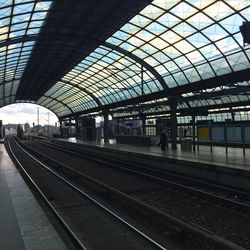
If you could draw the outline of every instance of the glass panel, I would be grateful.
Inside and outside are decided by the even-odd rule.
[[[173,15],[172,14],[167,12],[168,13],[166,13],[160,17],[157,21],[163,25],[169,28],[171,28],[177,24],[181,22],[181,20],[177,17]]]
[[[151,21],[151,19],[149,19],[141,15],[138,15],[136,16],[130,20],[130,23],[132,23],[136,25],[141,27],[142,28],[148,25]]]
[[[24,13],[31,12],[33,7],[33,3],[27,3],[23,4],[20,4],[15,6],[14,9],[13,13],[14,15]]]
[[[203,9],[207,6],[211,4],[211,3],[215,1],[213,0],[205,0],[207,1],[201,0],[189,0],[188,3],[201,10],[202,9]]]
[[[177,42],[181,40],[182,39],[181,36],[178,35],[178,34],[171,31],[167,31],[169,32],[166,32],[160,35],[160,38],[164,40],[169,44],[172,44]]]
[[[212,68],[211,67],[208,63],[203,64],[198,66],[196,66],[196,68],[201,76],[203,80],[204,79],[208,79],[214,77],[215,77],[215,73],[214,73]]]
[[[241,10],[241,15],[243,15],[245,19],[249,21],[250,19],[250,7],[247,8],[242,11]],[[249,6],[249,1],[248,4]]]
[[[222,1],[215,2],[215,3],[204,10],[204,11],[208,16],[213,17],[214,20],[218,21],[233,13],[233,9],[232,9]]]
[[[227,61],[224,58],[220,58],[220,59],[215,60],[211,62],[211,66],[212,66],[216,73],[216,75],[221,75],[232,72],[230,68],[229,69]]]
[[[190,5],[184,2],[181,2],[170,11],[174,13],[177,15],[177,16],[183,19],[186,19],[198,11]]]
[[[187,40],[194,46],[198,48],[204,46],[209,43],[209,40],[201,33],[196,33],[193,35],[188,37]]]
[[[145,30],[141,30],[141,31],[137,33],[136,37],[137,37],[142,40],[146,42],[148,42],[155,37],[154,36],[154,35]],[[134,42],[135,37],[132,38],[133,42]],[[154,29],[157,30],[157,29],[158,28]],[[136,43],[135,45],[137,45]],[[139,47],[138,45],[137,47]],[[163,30],[164,32],[164,29]]]
[[[198,12],[198,13],[191,17],[187,19],[187,22],[194,27],[196,27],[196,29],[200,30],[208,26],[213,23],[212,18],[211,20],[208,16],[201,12]]]
[[[127,32],[125,33],[133,34],[137,33],[140,29],[140,28],[130,23],[128,23],[122,27],[121,30],[122,31]]]
[[[204,56],[201,54],[199,50],[196,50],[192,52],[186,54],[186,57],[189,61],[189,63],[192,62],[192,64],[196,65],[201,63],[204,62]]]
[[[249,60],[248,60],[243,52],[239,52],[239,53],[234,54],[227,57],[228,60],[230,64],[234,71],[236,71],[244,69],[249,65]]]
[[[139,13],[142,15],[148,17],[152,19],[155,19],[164,13],[164,10],[161,9],[155,6],[151,5],[150,5],[146,7]]]
[[[187,69],[189,70],[184,70],[184,74],[185,74],[189,81],[189,82],[193,82],[200,81],[201,79],[196,70],[194,69]]]
[[[167,0],[169,1],[161,0],[154,0],[153,3],[154,4],[166,10],[168,10],[178,3],[180,1],[178,0]]]
[[[180,86],[188,83],[188,80],[187,79],[182,72],[177,73],[173,74],[173,76],[177,82],[178,85]]]

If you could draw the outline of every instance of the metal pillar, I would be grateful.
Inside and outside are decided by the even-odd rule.
[[[108,143],[109,140],[108,135],[108,121],[109,115],[108,111],[104,111],[103,113],[104,123],[104,143]]]
[[[62,120],[59,120],[60,132],[61,137],[62,135]]]
[[[145,135],[146,135],[146,115],[141,112],[140,111],[139,118],[141,119],[142,123],[142,133],[140,134]]]
[[[144,73],[143,65],[141,65],[141,93],[143,97],[144,93],[144,77],[143,73]]]
[[[172,149],[177,149],[177,118],[176,114],[177,110],[177,102],[175,97],[173,96],[169,97],[168,99],[170,107],[170,111],[171,125],[171,137],[172,145]]]
[[[211,123],[208,123],[209,129],[209,134],[210,148],[210,152],[214,151],[213,150],[212,134],[212,130]]]
[[[235,111],[234,113],[231,107],[230,109],[231,115],[231,119],[233,123],[235,120]]]
[[[142,109],[140,116],[141,121],[142,119],[142,135],[146,135],[146,117],[143,113],[143,111]],[[141,94],[143,97],[144,93],[144,69],[142,64],[141,66]]]
[[[76,138],[80,137],[79,136],[79,123],[78,125],[79,121],[79,117],[77,116],[73,119],[75,119],[75,130]]]
[[[120,131],[119,122],[121,120],[117,119],[116,123],[118,124],[116,124],[117,128],[117,134],[115,135],[120,135]]]
[[[69,136],[73,135],[72,134],[71,128],[72,120],[70,116],[69,121]]]
[[[228,142],[227,129],[227,124],[225,124],[224,127],[225,143],[225,151],[227,155],[228,153]]]
[[[243,145],[243,156],[245,156],[246,152],[246,147],[245,143],[246,145],[245,140],[245,125],[242,124],[241,127],[241,138]]]
[[[196,143],[195,138],[196,140],[195,135],[195,128],[196,130],[195,123],[195,115],[192,115],[192,134],[193,146],[193,150],[195,153],[196,149]]]
[[[146,135],[146,118],[144,115],[142,118],[142,135]]]
[[[47,131],[49,135],[50,131],[49,127],[50,125],[50,113],[48,111],[48,131]]]

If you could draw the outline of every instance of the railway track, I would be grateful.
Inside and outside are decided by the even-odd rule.
[[[170,215],[156,209],[142,202],[137,200],[126,194],[95,179],[91,177],[87,176],[76,170],[59,162],[45,156],[38,152],[33,149],[29,148],[33,154],[38,155],[44,159],[42,160],[52,163],[57,166],[57,169],[62,168],[66,169],[71,172],[71,176],[76,176],[80,176],[85,178],[89,181],[100,187],[105,189],[109,193],[109,197],[112,196],[118,197],[119,202],[126,201],[126,206],[132,207],[137,209],[139,214],[142,211],[152,218],[158,218],[159,221],[161,221],[161,224],[171,224],[171,230],[174,231],[173,227],[178,228],[179,236],[181,235],[185,238],[187,238],[187,235],[191,237],[193,241],[199,241],[197,242],[205,241],[211,248],[207,249],[246,249],[242,247],[230,242],[225,240],[217,235],[207,230],[195,225],[186,222],[178,219]],[[146,177],[144,172],[144,178],[153,178],[147,174]],[[187,249],[191,249],[189,246]],[[201,249],[199,248],[193,248],[196,249]],[[65,148],[62,150],[66,150]]]
[[[94,154],[85,150],[84,152],[73,146],[57,144],[56,145],[52,143],[44,141],[39,141],[39,142],[55,148],[65,152],[70,152],[79,157],[86,159],[95,161],[104,165],[112,165],[115,167],[125,171],[130,171],[135,174],[146,176],[153,179],[157,180],[185,192],[191,192],[205,199],[209,199],[222,205],[236,209],[245,212],[250,213],[250,193],[243,191],[209,182],[202,180],[198,180],[194,178],[188,177],[183,176],[166,171],[161,169],[151,168],[141,164],[137,164],[127,161],[125,165],[123,160],[119,160],[119,157],[110,159],[110,157],[106,157],[100,154],[98,155],[98,159],[96,158],[96,154]]]
[[[78,186],[74,184],[66,177],[53,167],[43,163],[38,159],[32,155],[17,142],[11,141],[8,145],[10,151],[16,162],[42,197],[53,212],[56,217],[67,231],[70,235],[77,249],[129,249],[149,249],[169,249],[156,242],[150,237],[102,204],[96,199],[92,197]]]

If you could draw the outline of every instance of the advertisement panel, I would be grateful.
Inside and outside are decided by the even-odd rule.
[[[245,127],[245,140],[246,142],[250,142],[250,127]]]
[[[225,137],[224,139],[224,127],[212,127],[212,140],[217,141],[224,141]]]
[[[227,141],[230,142],[240,142],[241,140],[241,127],[237,126],[229,126],[231,127],[227,127]]]
[[[198,127],[198,134],[199,140],[209,140],[209,128],[207,127]]]

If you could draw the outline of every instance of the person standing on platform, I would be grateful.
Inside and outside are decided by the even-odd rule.
[[[161,146],[161,150],[164,151],[165,151],[167,147],[168,150],[168,140],[167,136],[165,132],[162,132],[160,136],[160,140],[158,144],[156,144]]]
[[[188,136],[187,135],[187,129],[185,127],[184,132],[184,137]]]

